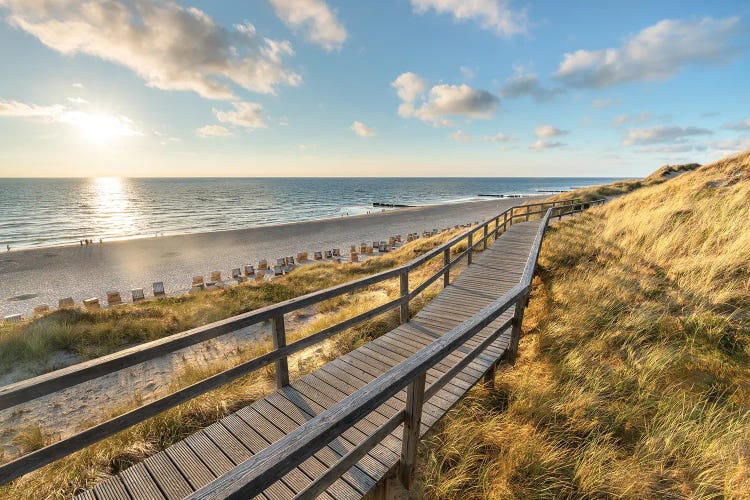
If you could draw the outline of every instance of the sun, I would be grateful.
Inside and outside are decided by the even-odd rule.
[[[91,113],[79,111],[72,111],[65,114],[61,120],[73,126],[79,130],[81,138],[93,144],[100,146],[105,146],[111,144],[118,138],[138,135],[142,135],[134,128],[132,121],[125,117],[105,114],[101,113]]]

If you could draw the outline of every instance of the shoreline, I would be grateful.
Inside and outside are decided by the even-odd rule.
[[[517,198],[508,198],[410,207],[365,214],[219,231],[191,233],[159,237],[127,239],[81,246],[73,245],[25,249],[0,254],[0,317],[13,314],[28,316],[35,306],[45,304],[55,308],[60,298],[71,296],[77,304],[88,297],[98,297],[104,306],[107,291],[118,290],[125,301],[130,302],[130,289],[143,287],[149,297],[152,282],[163,281],[168,295],[190,291],[191,277],[200,275],[207,276],[212,270],[221,270],[225,277],[230,269],[249,264],[257,265],[259,259],[267,259],[271,262],[280,257],[294,255],[298,252],[341,248],[346,255],[349,245],[388,239],[392,235],[447,227],[486,219],[521,201]],[[549,197],[542,195],[536,197],[526,197],[523,201]]]
[[[524,200],[550,196],[550,193],[541,193],[537,195],[506,196],[502,198],[479,198],[467,199],[463,198],[436,203],[421,205],[398,207],[372,207],[371,213],[366,213],[333,217],[312,218],[300,221],[278,222],[244,227],[240,229],[222,229],[205,231],[185,232],[172,234],[168,233],[157,236],[146,234],[110,238],[105,240],[100,245],[98,236],[90,237],[93,242],[90,246],[96,246],[106,244],[114,244],[136,240],[144,240],[208,234],[239,232],[255,229],[328,221],[335,221],[347,218],[359,218],[379,215],[385,212],[404,211],[416,209],[427,209],[435,207],[450,206],[463,204],[493,202],[504,200],[512,200],[520,202]],[[26,247],[15,249],[11,248],[10,253],[0,248],[0,261],[4,255],[18,254],[22,252],[46,250],[64,248],[74,248],[87,247],[77,242],[72,242]]]

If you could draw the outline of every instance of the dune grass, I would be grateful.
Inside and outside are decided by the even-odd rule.
[[[433,237],[416,240],[387,255],[356,264],[319,263],[303,266],[286,276],[270,283],[250,283],[227,290],[217,290],[125,306],[116,309],[91,312],[78,310],[56,312],[4,334],[16,339],[36,327],[42,336],[41,324],[63,325],[66,330],[76,332],[70,337],[85,336],[86,340],[77,339],[72,348],[103,337],[115,339],[106,349],[113,350],[122,346],[126,335],[119,332],[123,325],[133,325],[132,331],[138,331],[138,324],[163,325],[134,340],[158,338],[179,329],[194,326],[341,283],[400,265],[448,241],[461,231],[448,231]],[[23,499],[50,498],[67,498],[98,483],[256,400],[273,389],[274,371],[272,365],[141,423],[0,488],[0,496]],[[289,358],[290,376],[294,379],[347,352],[393,329],[399,324],[398,311],[393,310],[334,336],[328,341]],[[399,293],[398,278],[376,284],[364,290],[320,303],[314,319],[287,333],[291,342],[397,297]],[[176,390],[231,367],[229,363],[217,362],[203,367],[187,366],[175,375],[172,388]],[[40,428],[31,426],[18,435],[16,444],[27,453],[52,441]],[[415,287],[442,267],[442,254],[410,273],[411,288]],[[441,288],[439,280],[409,304],[413,315],[438,293]],[[270,341],[250,344],[241,354],[242,359],[251,359],[271,349]],[[132,400],[106,413],[105,418],[121,414],[143,403],[137,394]],[[454,255],[466,249],[466,242],[451,247]],[[51,344],[58,337],[54,335],[42,341]],[[451,276],[456,277],[464,267],[458,266]],[[189,316],[189,320],[176,321],[179,316]],[[81,351],[93,356],[98,351]]]
[[[750,229],[750,151],[662,182],[658,180],[578,217],[551,227],[542,250],[517,361],[499,368],[494,389],[479,386],[455,409],[422,449],[419,483],[425,497],[437,498],[750,498]]]

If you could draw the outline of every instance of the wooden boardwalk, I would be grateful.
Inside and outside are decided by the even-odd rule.
[[[79,496],[86,499],[175,499],[187,496],[206,485],[379,376],[465,321],[518,284],[529,256],[541,221],[537,220],[513,225],[485,251],[474,256],[475,262],[407,323],[290,384],[115,476]],[[269,485],[263,493],[262,498],[283,499],[294,497],[391,417],[405,407],[406,390],[397,394],[274,484]],[[371,491],[397,464],[402,449],[403,423],[327,489],[322,498],[359,498]],[[511,333],[508,327],[497,339],[424,404],[421,429],[422,436],[501,359],[508,348]],[[512,308],[427,372],[426,385],[431,384],[514,315]]]

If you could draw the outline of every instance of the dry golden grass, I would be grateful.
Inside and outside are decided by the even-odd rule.
[[[110,346],[119,347],[122,338],[117,335],[124,322],[135,329],[148,310],[147,318],[155,318],[163,327],[152,330],[148,337],[157,338],[171,333],[177,327],[168,319],[185,315],[191,318],[190,323],[180,323],[179,329],[194,326],[341,283],[400,265],[446,242],[461,231],[449,231],[430,238],[416,240],[385,256],[356,264],[319,263],[303,266],[286,276],[271,283],[243,285],[229,290],[219,290],[122,307],[111,311],[89,312],[77,310],[56,313],[6,333],[14,339],[30,329],[39,328],[39,322],[49,321],[58,322],[67,329],[96,340],[101,332],[119,339]],[[274,372],[273,365],[212,391],[21,478],[6,486],[0,486],[0,496],[23,499],[67,498],[146,458],[256,400],[273,389]],[[289,343],[397,297],[399,293],[398,278],[372,285],[361,291],[321,303],[313,320],[287,333]],[[398,311],[391,311],[339,334],[317,348],[290,358],[290,376],[294,379],[396,327],[398,323]],[[226,363],[214,363],[200,368],[187,366],[174,378],[173,389],[181,388],[229,368]],[[409,274],[412,290],[442,266],[442,254]],[[30,451],[50,441],[40,429],[31,427],[24,431],[17,444]],[[410,312],[415,313],[440,291],[442,281],[438,281],[410,303]],[[242,359],[254,358],[272,348],[269,342],[258,342],[247,347],[242,354]],[[111,411],[110,418],[142,404],[137,396],[133,401]],[[466,243],[452,246],[453,255],[465,250]],[[454,278],[463,269],[460,265],[452,274]]]
[[[424,448],[420,483],[427,498],[750,498],[750,229],[750,151],[686,173],[670,181],[651,184],[551,228],[544,243],[517,361],[498,370],[494,390],[479,386],[453,412]]]

